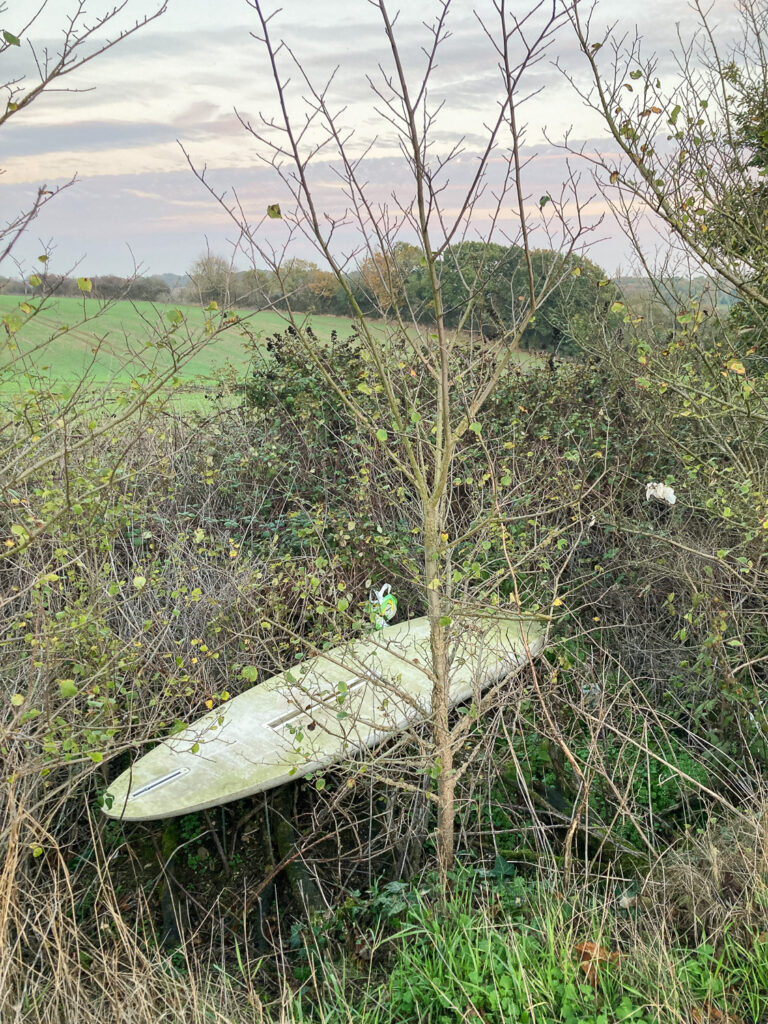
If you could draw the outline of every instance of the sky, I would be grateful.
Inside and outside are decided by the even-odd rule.
[[[53,188],[78,179],[43,208],[13,252],[26,273],[44,247],[52,247],[51,267],[61,273],[184,273],[206,249],[233,258],[238,268],[248,266],[247,254],[233,248],[238,238],[237,225],[193,172],[203,170],[214,191],[236,198],[252,226],[257,246],[321,262],[301,233],[291,232],[288,220],[266,220],[266,206],[277,201],[289,213],[292,198],[268,161],[269,149],[242,125],[279,113],[276,92],[253,6],[246,0],[169,0],[166,13],[60,81],[63,91],[47,91],[0,127],[0,213],[6,222],[28,207],[39,187]],[[412,201],[413,186],[367,76],[381,84],[380,64],[390,74],[391,60],[379,13],[367,0],[285,0],[269,25],[274,39],[284,39],[311,81],[319,85],[338,67],[327,97],[343,129],[355,132],[348,146],[354,155],[366,154],[362,172],[381,217]],[[453,0],[446,23],[451,34],[441,49],[430,95],[433,107],[443,103],[434,123],[432,156],[437,160],[463,138],[463,152],[444,176],[441,200],[449,213],[459,207],[462,186],[471,178],[484,138],[484,126],[498,109],[500,76],[489,36],[498,40],[492,0]],[[557,194],[567,171],[560,143],[564,136],[610,152],[599,119],[587,109],[561,69],[586,85],[586,67],[565,24],[520,86],[521,116],[526,123],[524,189],[534,204],[543,193]],[[25,77],[23,91],[38,81],[33,57],[59,53],[64,30],[78,0],[48,0],[32,25],[25,27],[40,0],[0,1],[0,29],[21,37],[21,45],[0,51],[0,83]],[[684,0],[600,0],[593,15],[596,27],[614,25],[616,37],[639,30],[646,51],[659,53],[661,70],[673,71],[677,29],[684,40],[690,38],[694,16]],[[587,225],[593,226],[588,254],[611,273],[631,263],[625,239],[591,184],[588,166],[574,162]],[[401,7],[395,27],[408,80],[417,81],[428,37],[423,21],[432,22],[439,5],[431,0],[416,0]],[[334,162],[317,161],[313,179],[322,215],[338,216],[346,204]],[[161,0],[125,0],[124,9],[106,32],[109,36],[158,10]],[[487,228],[495,175],[503,164],[498,154],[473,229],[479,237]],[[714,0],[715,22],[726,35],[736,22],[734,0]],[[291,112],[301,119],[299,70],[293,65],[287,90]],[[338,231],[339,252],[353,259],[360,237],[349,228]],[[499,242],[514,236],[512,202],[502,204]],[[89,25],[111,5],[88,0],[82,25]],[[526,2],[510,0],[509,9],[520,17],[527,9]],[[0,274],[16,277],[17,270],[6,260]]]

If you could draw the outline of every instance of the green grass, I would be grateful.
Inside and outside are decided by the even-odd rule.
[[[37,315],[25,316],[20,310],[21,298],[4,294],[0,299],[0,317],[19,315],[25,322],[13,336],[19,352],[27,357],[28,368],[59,382],[80,380],[87,373],[93,382],[125,384],[149,365],[156,363],[161,366],[168,357],[145,345],[166,333],[171,326],[166,314],[178,308],[186,322],[179,332],[203,335],[206,317],[219,327],[220,313],[207,314],[195,306],[155,305],[151,303],[120,301],[104,304],[95,299],[59,298],[47,300]],[[265,336],[286,326],[283,318],[277,313],[241,311],[242,322],[234,324],[219,333],[184,365],[183,377],[191,382],[208,383],[231,367],[240,375],[249,360],[251,342],[244,330],[245,325],[254,336]],[[314,330],[321,336],[333,330],[345,331],[351,321],[340,317],[312,316]],[[13,381],[0,381],[0,388],[15,386]],[[6,350],[0,369],[8,365],[9,354]],[[24,378],[21,368],[14,376],[17,382]]]
[[[573,893],[569,900],[530,879],[517,878],[490,888],[459,883],[454,897],[446,902],[406,892],[400,898],[409,904],[393,934],[382,926],[361,932],[370,944],[370,968],[330,957],[321,926],[302,933],[307,966],[293,968],[299,983],[288,1017],[292,1022],[334,1024],[465,1024],[469,1021],[504,1024],[678,1024],[682,1021],[726,1020],[763,1024],[768,1012],[768,943],[755,937],[745,948],[726,933],[717,948],[705,942],[690,947],[666,942],[653,930],[654,921],[623,912],[597,892]]]
[[[31,314],[21,308],[25,302],[36,308],[38,300],[0,294],[0,317],[11,330],[0,358],[0,396],[10,396],[31,385],[55,392],[80,385],[81,394],[98,389],[100,401],[110,403],[107,388],[114,389],[114,397],[123,394],[133,379],[153,370],[163,372],[169,365],[169,350],[156,344],[163,338],[177,339],[181,345],[188,345],[190,338],[204,339],[207,318],[219,332],[183,363],[171,402],[176,411],[210,411],[233,400],[232,392],[211,396],[211,389],[223,380],[231,384],[242,381],[253,354],[254,342],[286,327],[286,320],[276,312],[238,311],[239,321],[221,330],[221,313],[207,313],[197,306],[124,301],[106,302],[84,297],[50,298]],[[351,318],[311,315],[312,327],[320,339],[327,338],[334,329],[343,337],[351,326]],[[520,366],[539,363],[539,357],[522,351],[515,358]],[[185,319],[171,335],[172,322],[167,318],[179,309]]]

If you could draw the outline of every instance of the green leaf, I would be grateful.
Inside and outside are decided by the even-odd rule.
[[[59,687],[61,698],[68,698],[76,696],[78,693],[78,689],[73,679],[64,679],[59,681]]]
[[[267,214],[269,218],[274,219],[282,219],[281,209],[279,203],[268,205],[267,210]]]
[[[86,277],[79,277],[77,280],[77,286],[79,290],[86,293],[90,293],[93,287],[92,280]]]
[[[91,751],[87,753],[89,758],[93,763],[102,763],[104,754],[100,751]]]
[[[615,301],[611,306],[611,312],[616,313],[623,312],[625,309],[625,304],[620,301]]]
[[[33,845],[31,848],[33,857],[38,858],[43,854],[43,848],[38,845]]]
[[[481,422],[475,421],[469,425],[469,430],[476,434],[480,434],[482,427]]]
[[[181,324],[184,318],[182,313],[180,309],[176,308],[171,310],[166,313],[166,317],[170,323],[175,324]]]
[[[240,674],[243,679],[249,682],[255,683],[258,679],[259,672],[255,666],[244,666]]]
[[[551,201],[551,197],[545,194],[540,197],[539,204],[540,208],[543,209],[545,205]]]
[[[315,787],[318,792],[321,791],[325,788],[326,783],[324,778],[320,777],[315,781]]]
[[[37,258],[39,262],[40,262],[44,264],[48,262],[50,257],[46,254],[42,254]]]
[[[451,616],[446,615],[440,617],[439,621],[439,625],[444,628],[446,628],[450,626],[452,622]]]
[[[39,287],[42,283],[42,279],[36,274],[31,274],[29,280],[29,282],[32,287]]]
[[[137,591],[143,590],[147,583],[146,576],[138,575],[133,578],[133,584]]]
[[[376,437],[380,442],[385,443],[388,437],[387,431],[381,428],[376,431]]]
[[[217,311],[219,308],[218,304],[215,300],[211,300],[206,308],[206,311]]]
[[[512,481],[511,475],[507,474],[501,478],[499,482],[503,486],[509,486]]]
[[[357,390],[362,393],[366,395],[372,395],[372,389],[368,384],[362,383],[358,385]]]
[[[675,126],[680,112],[682,107],[679,104],[674,107],[669,116],[668,121],[672,126]]]
[[[345,612],[349,607],[349,601],[345,598],[341,598],[337,604],[337,609],[341,612]]]
[[[20,46],[20,42],[19,38],[8,31],[3,29],[3,38],[6,44],[16,46]]]

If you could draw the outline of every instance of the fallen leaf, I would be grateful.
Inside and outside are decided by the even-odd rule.
[[[577,944],[573,948],[574,956],[578,958],[580,968],[583,972],[588,983],[596,987],[598,983],[598,965],[602,963],[615,962],[621,960],[621,954],[617,952],[612,952],[594,942],[589,941]]]
[[[709,1002],[705,1002],[698,1006],[691,1007],[691,1018],[694,1024],[746,1024],[741,1018],[720,1009]]]

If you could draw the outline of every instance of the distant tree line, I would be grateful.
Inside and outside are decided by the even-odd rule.
[[[62,296],[86,296],[99,300],[129,299],[137,301],[198,303],[205,306],[215,301],[223,310],[234,307],[258,310],[270,309],[343,316],[351,315],[349,297],[334,275],[306,259],[288,259],[277,269],[236,270],[226,258],[209,252],[197,259],[184,280],[167,275],[124,277],[113,275],[92,276],[90,292],[84,294],[76,277],[46,277],[39,289],[19,279],[0,278],[0,293],[31,294],[44,290]],[[528,265],[519,246],[479,242],[463,242],[447,248],[438,263],[447,326],[472,330],[492,338],[514,329],[522,298],[528,291]],[[549,280],[560,282],[549,291],[522,339],[527,348],[572,354],[580,349],[580,341],[608,314],[620,291],[599,266],[583,257],[539,249],[530,251],[531,265],[537,291]],[[419,248],[400,241],[388,252],[371,254],[346,276],[351,293],[365,316],[396,317],[429,325],[433,320],[432,292]]]
[[[103,275],[90,277],[91,289],[87,294],[78,286],[78,277],[48,275],[41,277],[41,284],[36,287],[32,285],[28,281],[6,277],[0,278],[0,294],[16,294],[20,295],[53,294],[65,297],[78,296],[82,298],[85,293],[89,297],[103,300],[128,299],[139,301],[166,302],[172,297],[170,284],[162,276],[135,276],[127,278],[116,275]]]
[[[520,247],[480,242],[464,242],[447,248],[438,262],[447,326],[476,330],[491,338],[514,329],[523,295],[528,294],[528,265]],[[199,258],[189,272],[191,299],[207,306],[213,300],[223,307],[285,310],[343,316],[351,314],[349,296],[334,276],[310,261],[296,258],[285,261],[278,269],[235,270],[225,258],[209,253]],[[572,353],[579,349],[581,338],[609,313],[620,292],[601,267],[583,257],[542,250],[531,250],[531,266],[537,291],[549,280],[560,283],[550,289],[523,338],[527,348]],[[366,316],[395,317],[426,324],[434,320],[430,283],[419,248],[400,241],[390,251],[371,254],[345,278],[355,301]]]

